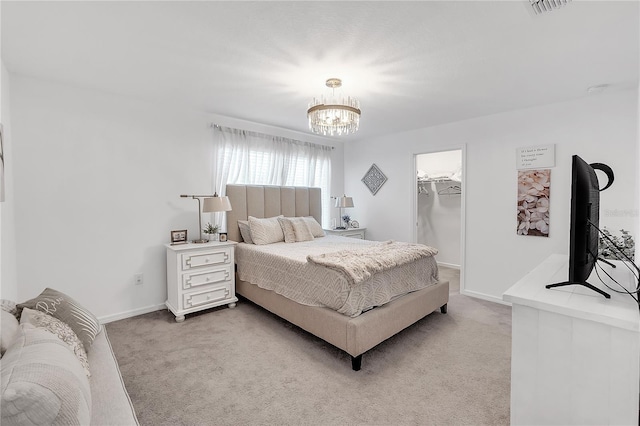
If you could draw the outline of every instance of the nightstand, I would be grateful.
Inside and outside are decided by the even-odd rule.
[[[365,234],[366,228],[350,228],[348,229],[324,229],[325,233],[329,235],[338,235],[353,238],[365,239]]]
[[[183,322],[186,314],[226,304],[231,308],[235,307],[238,300],[235,294],[234,252],[236,243],[232,241],[225,242],[191,243],[175,245],[165,244],[167,259],[167,288],[168,298],[165,305],[175,316],[176,322]]]

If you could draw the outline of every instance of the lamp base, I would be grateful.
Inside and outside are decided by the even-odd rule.
[[[190,242],[198,244],[199,243],[208,243],[209,241],[210,240],[201,239],[199,240],[193,240]]]

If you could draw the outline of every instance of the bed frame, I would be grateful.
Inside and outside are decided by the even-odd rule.
[[[327,308],[302,305],[272,291],[263,289],[253,284],[239,280],[236,275],[236,293],[282,318],[348,353],[351,357],[353,370],[357,371],[361,369],[362,354],[392,336],[439,308],[442,313],[446,313],[449,296],[449,281],[442,281],[432,286],[408,294],[353,318],[349,317]],[[234,241],[243,241],[236,221],[247,220],[249,215],[260,218],[277,216],[281,214],[287,217],[300,216],[313,216],[321,224],[321,194],[319,188],[267,186],[261,185],[226,185],[226,193],[234,210],[227,212],[227,225],[228,239]]]

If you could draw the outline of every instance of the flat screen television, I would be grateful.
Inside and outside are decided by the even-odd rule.
[[[591,285],[587,281],[598,259],[600,191],[606,189],[613,183],[614,177],[612,169],[606,165],[599,163],[589,164],[575,154],[572,158],[571,202],[569,257],[569,279],[565,282],[547,285],[548,288],[570,285],[581,285],[589,288],[601,294],[607,298],[611,298],[609,294]],[[601,170],[608,176],[608,182],[601,190],[595,170]]]

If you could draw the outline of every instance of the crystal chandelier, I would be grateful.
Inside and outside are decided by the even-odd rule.
[[[326,86],[330,88],[331,92],[330,96],[315,98],[310,102],[307,112],[309,123],[309,127],[312,132],[318,134],[332,136],[355,133],[358,129],[361,112],[359,102],[355,98],[342,95],[336,96],[335,89],[341,87],[342,83],[340,79],[336,78],[331,78],[326,81]]]

